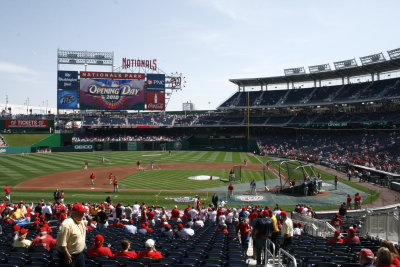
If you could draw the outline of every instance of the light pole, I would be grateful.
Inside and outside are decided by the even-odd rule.
[[[87,70],[87,65],[89,64],[85,63],[84,65],[85,69],[85,73]]]

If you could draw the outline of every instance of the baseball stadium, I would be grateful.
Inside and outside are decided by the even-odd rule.
[[[394,251],[392,258],[397,259],[400,226],[398,207],[400,193],[400,131],[400,79],[394,74],[400,72],[400,48],[359,58],[335,62],[332,70],[329,64],[298,68],[284,69],[284,76],[231,79],[233,93],[215,110],[194,110],[188,102],[183,111],[165,111],[174,91],[183,89],[185,77],[177,73],[169,75],[157,68],[153,61],[122,59],[122,67],[114,68],[114,52],[98,52],[57,50],[57,112],[15,114],[12,107],[4,107],[0,121],[0,175],[5,193],[1,207],[3,237],[0,242],[0,266],[58,266],[59,255],[55,245],[21,247],[9,242],[14,239],[34,239],[43,233],[56,239],[64,215],[85,210],[86,233],[85,266],[275,266],[360,266],[358,251],[367,255],[381,253],[383,244]],[[163,257],[121,257],[92,253],[92,243],[100,234],[106,248],[118,252],[120,239],[127,239],[135,251],[147,250],[149,237]],[[72,71],[69,67],[83,65],[86,71]],[[102,211],[108,217],[104,223],[97,217]],[[102,66],[104,71],[90,71],[92,66]]]

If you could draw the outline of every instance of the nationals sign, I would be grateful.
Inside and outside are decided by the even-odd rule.
[[[131,110],[144,109],[145,99],[145,88],[144,90],[145,76],[143,73],[116,73],[94,72],[81,72],[80,77],[80,97],[79,101],[80,105],[80,109],[109,110]]]
[[[49,120],[6,120],[5,124],[6,128],[39,128],[44,129],[49,128],[48,121]]]

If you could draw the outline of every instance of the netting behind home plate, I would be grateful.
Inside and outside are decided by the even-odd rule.
[[[241,165],[236,165],[235,166],[234,165],[229,173],[227,178],[224,177],[223,179],[221,176],[220,180],[226,182],[242,181]]]

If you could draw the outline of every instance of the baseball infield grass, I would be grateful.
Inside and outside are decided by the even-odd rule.
[[[197,194],[204,199],[204,203],[210,203],[210,196],[206,193],[191,193],[190,190],[196,190],[221,186],[227,186],[227,183],[218,180],[208,181],[198,181],[188,180],[188,176],[203,175],[211,175],[226,178],[230,170],[185,170],[157,169],[157,165],[161,163],[230,163],[241,166],[246,158],[248,163],[257,164],[265,163],[267,159],[263,157],[253,156],[247,153],[231,152],[185,151],[174,151],[169,156],[167,152],[155,151],[140,151],[136,152],[96,152],[74,153],[56,153],[20,155],[8,155],[0,156],[0,185],[8,184],[12,186],[29,179],[47,174],[82,169],[85,161],[89,162],[89,168],[110,166],[129,165],[136,169],[136,163],[139,159],[143,165],[154,161],[156,170],[140,172],[129,176],[120,181],[120,188],[154,190],[154,192],[120,192],[116,194],[111,192],[91,191],[66,191],[66,202],[102,202],[109,194],[116,202],[131,203],[138,201],[170,208],[177,203],[164,199],[168,197],[193,196]],[[29,202],[36,202],[40,200],[52,201],[52,191],[46,190],[12,190],[12,200],[23,200]],[[263,180],[265,174],[261,171],[254,171],[242,169],[242,182],[236,183],[249,183],[252,179]],[[356,188],[371,195],[366,201],[370,202],[378,197],[378,194],[364,188]],[[323,179],[334,179],[331,174],[320,171]],[[184,193],[173,193],[163,192],[163,190],[189,190]],[[266,179],[272,179],[277,177],[270,172],[266,172]],[[107,159],[105,163],[101,162],[103,157]],[[177,204],[182,207],[188,204]]]

